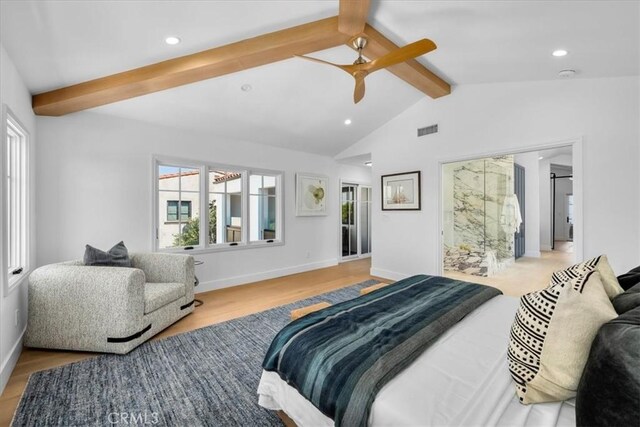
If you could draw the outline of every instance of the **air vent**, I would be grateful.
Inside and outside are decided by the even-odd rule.
[[[438,123],[433,125],[421,128],[420,127],[417,131],[418,138],[419,137],[435,133],[439,132],[438,131]]]

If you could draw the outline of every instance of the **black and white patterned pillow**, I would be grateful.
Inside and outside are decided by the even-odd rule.
[[[560,284],[568,281],[578,279],[582,277],[587,273],[596,270],[597,266],[603,256],[599,256],[589,260],[582,263],[576,264],[563,270],[557,271],[552,274],[549,286]]]
[[[527,391],[527,384],[533,380],[539,371],[542,350],[552,316],[555,310],[561,290],[569,281],[555,283],[546,289],[521,296],[520,305],[511,329],[507,356],[511,375],[516,385],[520,402]],[[578,276],[576,280],[581,280],[583,276]]]
[[[509,370],[514,381],[519,401],[524,404],[563,400],[573,397],[594,336],[601,325],[617,316],[607,294],[598,270],[587,265],[585,274],[581,275],[575,274],[575,270],[566,272],[566,280],[560,281],[560,274],[554,278],[557,282],[544,289],[520,297],[520,305],[511,328],[507,355]]]
[[[553,273],[550,280],[549,287],[569,281],[574,281],[574,290],[580,290],[584,285],[585,280],[578,280],[582,277],[583,279],[587,273],[594,271],[599,271],[606,292],[611,300],[617,295],[624,291],[620,286],[616,277],[608,262],[606,255],[602,255]]]

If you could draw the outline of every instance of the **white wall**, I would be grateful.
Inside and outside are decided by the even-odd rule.
[[[285,171],[285,245],[194,255],[205,264],[195,269],[201,283],[198,292],[336,264],[338,259],[338,191],[340,178],[369,183],[371,175],[370,168],[342,165],[329,157],[275,148],[262,145],[170,128],[164,128],[130,120],[92,113],[79,113],[57,118],[37,117],[40,147],[37,180],[39,205],[44,208],[38,217],[39,234],[37,260],[39,265],[82,257],[85,244],[89,243],[100,248],[108,248],[122,239],[131,251],[150,251],[152,246],[152,155],[161,155],[258,168]],[[328,201],[329,217],[295,217],[295,176],[296,172],[318,173],[331,177]]]
[[[374,240],[373,273],[389,277],[400,277],[421,272],[435,274],[440,272],[438,252],[438,202],[439,160],[475,156],[539,146],[551,142],[583,136],[584,242],[584,258],[607,253],[615,271],[620,273],[638,264],[640,252],[637,242],[627,236],[638,236],[640,203],[637,191],[628,191],[618,184],[627,181],[638,182],[639,120],[639,95],[640,77],[560,80],[538,82],[472,85],[456,87],[450,96],[434,100],[425,98],[341,154],[343,158],[371,151],[373,164],[373,183],[383,174],[421,169],[423,173],[422,184],[423,208],[418,212],[380,212],[379,187],[374,185],[374,213],[373,218]],[[438,122],[440,133],[417,139],[416,128]]]
[[[541,250],[546,251],[552,250],[551,228],[552,228],[551,209],[551,204],[550,161],[547,159],[542,159],[539,164],[539,197],[540,205],[540,244]]]
[[[533,152],[517,154],[514,157],[514,161],[525,169],[525,252],[524,256],[531,257],[540,257],[540,191],[539,168],[538,151]]]
[[[6,104],[30,134],[30,150],[29,154],[31,163],[30,180],[32,184],[30,205],[31,209],[31,220],[30,231],[31,243],[30,264],[35,266],[35,241],[36,237],[35,222],[35,163],[36,132],[35,117],[31,108],[31,97],[16,69],[12,61],[0,43],[0,104]],[[25,279],[7,295],[2,295],[1,289],[4,287],[4,283],[0,283],[0,393],[1,393],[19,356],[22,345],[22,336],[26,325],[27,311],[27,282]],[[3,185],[0,185],[0,200],[4,200]],[[2,173],[5,177],[5,163],[0,161]],[[3,229],[0,233],[3,240],[7,237]],[[0,274],[0,281],[6,280],[5,274]],[[18,310],[18,319],[17,326],[15,323],[16,310]],[[0,208],[0,220],[4,213]],[[2,267],[1,271],[5,272],[6,268]]]

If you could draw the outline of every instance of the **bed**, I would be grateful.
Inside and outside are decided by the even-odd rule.
[[[481,304],[441,335],[425,350],[418,355],[409,365],[390,380],[377,393],[369,411],[367,426],[439,426],[448,425],[575,426],[575,409],[573,400],[533,405],[523,405],[518,402],[507,366],[506,350],[511,324],[518,306],[518,298],[497,295]],[[265,408],[285,412],[299,427],[314,426],[335,426],[334,421],[322,412],[276,372],[264,370],[258,388],[259,404]]]

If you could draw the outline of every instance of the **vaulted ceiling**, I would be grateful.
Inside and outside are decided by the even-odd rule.
[[[0,39],[32,93],[43,92],[200,51],[277,30],[336,15],[338,0],[265,1],[83,1],[1,1]],[[639,75],[639,2],[591,1],[515,2],[372,1],[369,22],[399,46],[427,37],[436,43],[439,48],[418,60],[443,78],[454,85],[556,79],[558,71],[567,68],[577,69],[576,78],[588,78]],[[334,155],[426,96],[385,70],[367,77],[367,95],[357,106],[352,103],[353,79],[339,70],[297,59],[291,59],[95,108],[88,111],[175,126],[292,149]],[[342,46],[312,54],[316,57],[340,63],[351,63],[356,56],[353,50]],[[182,44],[167,46],[163,39],[171,34],[182,38]],[[550,53],[559,47],[570,51],[565,58],[553,58]],[[244,84],[251,84],[251,91],[241,91]],[[346,118],[353,120],[350,126],[343,125]]]

